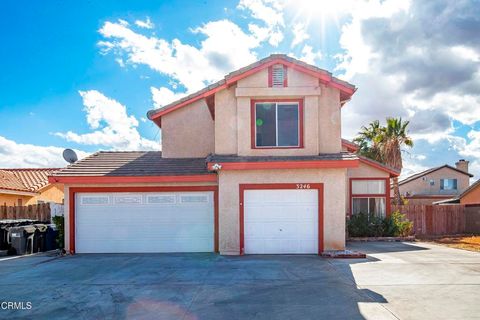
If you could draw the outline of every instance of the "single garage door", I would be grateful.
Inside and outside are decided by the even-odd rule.
[[[246,254],[318,254],[318,190],[244,190],[244,250]]]
[[[175,192],[172,193],[76,193],[75,227],[76,233],[76,253],[130,253],[153,252],[214,252],[214,207],[213,192]]]

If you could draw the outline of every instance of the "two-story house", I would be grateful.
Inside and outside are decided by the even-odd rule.
[[[162,152],[99,152],[70,166],[51,177],[51,181],[64,183],[68,213],[66,219],[67,248],[72,252],[217,252],[224,254],[320,253],[326,250],[342,250],[345,246],[345,215],[368,211],[380,215],[390,214],[389,179],[400,173],[379,163],[357,156],[355,145],[341,138],[341,112],[356,90],[354,86],[336,78],[326,71],[284,55],[275,54],[227,75],[220,81],[169,105],[148,112],[148,117],[162,129]]]
[[[446,164],[441,166],[428,169],[405,178],[399,182],[400,194],[407,200],[409,204],[431,204],[435,202],[453,198],[458,196],[469,187],[470,179],[473,175],[469,171],[469,161],[462,159],[455,163],[455,167]]]

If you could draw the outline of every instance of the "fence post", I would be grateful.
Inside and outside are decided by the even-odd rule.
[[[429,235],[434,233],[433,226],[433,205],[426,205],[425,208],[425,221],[426,227],[425,234]]]

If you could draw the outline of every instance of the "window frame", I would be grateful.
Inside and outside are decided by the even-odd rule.
[[[352,217],[353,213],[353,198],[385,198],[385,211],[386,209],[385,215],[386,217],[390,216],[391,211],[390,182],[390,177],[364,177],[360,178],[349,178],[349,211],[348,216]],[[385,181],[385,194],[353,194],[353,180],[381,180]]]
[[[367,196],[358,196],[356,195],[351,197],[351,207],[352,205],[351,215],[354,215],[353,210],[353,201],[356,199],[367,199],[367,203],[369,208],[370,206],[370,199],[383,199],[385,202],[385,215],[379,217],[383,217],[383,218],[387,216],[387,200],[385,196],[384,195],[380,195],[374,196],[375,195]],[[367,213],[370,214],[371,212],[371,211]]]
[[[441,178],[440,181],[440,190],[443,191],[458,191],[458,179],[456,178]],[[445,182],[446,180],[450,180],[455,181],[454,186],[455,184],[455,188],[451,188],[447,189],[445,187]]]
[[[304,100],[302,99],[251,99],[251,110],[250,114],[251,122],[251,148],[254,149],[300,149],[304,148]],[[299,121],[298,130],[298,138],[299,142],[297,146],[257,146],[256,137],[256,103],[273,103],[277,104],[286,103],[298,103],[298,123]]]

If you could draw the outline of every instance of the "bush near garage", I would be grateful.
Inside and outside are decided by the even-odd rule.
[[[348,233],[350,237],[399,237],[397,236],[405,237],[411,234],[413,227],[413,223],[407,219],[404,214],[397,211],[392,213],[389,217],[384,218],[378,217],[371,213],[361,213],[353,215],[349,218],[347,225]]]
[[[64,249],[64,216],[53,216],[52,219],[53,223],[56,225],[58,232],[57,238],[56,241],[59,249]]]

